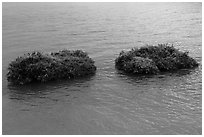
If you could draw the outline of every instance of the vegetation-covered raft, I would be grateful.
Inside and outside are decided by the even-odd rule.
[[[193,68],[198,66],[198,63],[192,58],[188,56],[188,52],[182,52],[177,49],[174,48],[173,45],[163,44],[158,44],[158,46],[152,46],[148,45],[140,48],[134,48],[129,51],[125,52],[124,51],[120,52],[119,57],[116,58],[115,63],[116,68],[123,71],[127,73],[136,74],[155,74],[159,72],[172,71],[179,70],[177,69],[182,69]]]
[[[49,54],[44,54],[40,52],[35,52],[24,54],[24,56],[19,57],[14,61],[9,64],[7,77],[8,81],[9,81],[16,84],[25,84],[27,83],[39,81],[40,82],[44,82],[52,80],[63,79],[69,79],[77,77],[86,76],[84,75],[94,74],[96,70],[96,65],[95,67],[94,62],[88,55],[88,54],[80,50],[71,51],[69,50],[61,50],[63,51],[56,52]]]

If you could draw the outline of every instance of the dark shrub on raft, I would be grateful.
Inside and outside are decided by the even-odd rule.
[[[81,77],[87,75],[94,74],[96,70],[96,66],[94,65],[94,61],[89,57],[87,53],[80,50],[71,51],[69,50],[61,50],[63,51],[56,52],[49,54],[44,54],[40,52],[36,52],[28,53],[23,56],[19,57],[14,61],[9,64],[7,77],[8,81],[9,81],[16,84],[25,84],[27,83],[39,81],[40,82],[44,82],[52,80],[63,79],[69,79],[77,77]]]
[[[155,74],[159,72],[172,71],[174,71],[180,69],[184,69],[193,68],[198,66],[198,63],[192,58],[188,56],[188,52],[182,52],[177,49],[174,48],[173,45],[163,44],[158,44],[158,46],[149,46],[149,45],[139,48],[134,48],[129,51],[125,52],[124,51],[120,52],[119,57],[116,58],[115,62],[116,68],[123,71],[128,73],[141,74]]]

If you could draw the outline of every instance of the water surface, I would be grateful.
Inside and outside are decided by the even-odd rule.
[[[2,28],[3,28],[2,49],[2,67],[3,71],[2,78],[2,120],[3,134],[202,134],[202,50],[202,7],[201,3],[3,3]],[[31,84],[23,86],[14,86],[8,83],[6,77],[8,64],[18,56],[31,51],[36,50],[46,52],[58,51],[62,49],[81,49],[87,51],[90,57],[94,59],[97,67],[97,71],[95,75],[79,79],[60,81],[55,81],[42,84]],[[114,66],[114,61],[121,50],[128,50],[133,47],[139,47],[148,44],[168,43],[173,44],[182,51],[190,51],[189,55],[196,59],[201,64],[198,68],[191,70],[183,70],[173,73],[164,73],[153,76],[128,76],[117,71]]]

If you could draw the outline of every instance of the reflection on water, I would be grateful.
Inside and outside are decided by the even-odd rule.
[[[94,76],[86,76],[88,77],[73,79],[75,80],[66,80],[52,81],[44,83],[33,83],[25,85],[14,85],[10,83],[8,86],[9,92],[9,99],[14,100],[20,101],[27,104],[27,105],[34,106],[38,105],[37,106],[45,104],[47,105],[50,103],[52,104],[58,101],[63,101],[63,99],[71,97],[71,93],[73,92],[77,93],[78,92],[82,92],[81,89],[84,89],[90,87],[90,80],[92,80]]]
[[[3,134],[202,134],[202,49],[201,29],[202,23],[202,18],[201,14],[202,8],[201,3],[122,3],[113,4],[103,3],[29,3],[3,3],[3,22],[2,26],[3,30],[3,42],[2,83],[2,127]],[[54,81],[46,83],[35,83],[22,86],[14,86],[7,82],[6,78],[7,68],[10,61],[23,54],[29,51],[36,50],[40,50],[44,52],[50,52],[57,51],[64,48],[69,49],[81,49],[87,51],[90,56],[94,60],[97,67],[97,71],[95,75],[88,77],[70,80]],[[174,43],[175,47],[183,51],[191,51],[188,53],[200,63],[200,67],[189,70],[182,70],[170,73],[162,73],[158,75],[136,76],[125,74],[115,69],[114,61],[121,50],[128,50],[134,46],[139,47],[145,44],[167,43],[166,42]]]

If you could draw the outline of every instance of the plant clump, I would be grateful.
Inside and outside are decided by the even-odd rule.
[[[52,80],[63,79],[69,79],[77,77],[81,77],[87,75],[94,74],[96,70],[96,66],[94,65],[94,61],[89,57],[87,53],[82,51],[83,50],[73,50],[75,51],[67,50],[63,50],[58,52],[54,52],[50,54],[44,54],[40,52],[35,52],[24,54],[24,56],[19,57],[14,61],[13,61],[9,64],[7,76],[8,81],[17,84],[23,84],[40,81],[38,82],[44,82]]]
[[[119,57],[116,58],[115,62],[116,68],[123,71],[128,73],[141,74],[155,74],[159,72],[172,71],[174,71],[180,69],[184,69],[193,68],[198,66],[198,64],[195,59],[192,58],[188,56],[188,52],[182,52],[177,49],[172,46],[174,45],[162,44],[158,44],[158,46],[149,46],[149,45],[139,48],[133,48],[129,51],[126,52],[122,51],[120,52]]]

